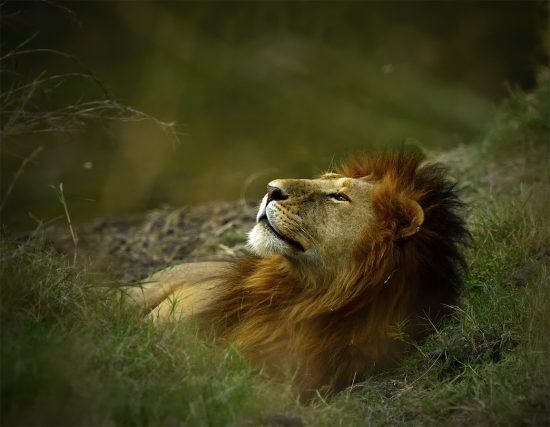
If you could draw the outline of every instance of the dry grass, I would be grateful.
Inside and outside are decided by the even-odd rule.
[[[179,141],[174,123],[164,122],[144,112],[116,101],[100,78],[74,55],[52,49],[26,48],[35,36],[34,35],[0,57],[0,69],[15,76],[8,87],[4,87],[0,96],[0,139],[4,144],[6,138],[21,135],[58,132],[63,133],[82,131],[91,121],[111,121],[124,122],[149,121],[154,123],[173,140]],[[33,78],[18,76],[15,65],[17,57],[28,56],[51,55],[70,62],[80,71],[53,75],[43,71]],[[88,81],[98,89],[101,99],[83,100],[67,105],[49,105],[48,99],[62,86],[72,79]]]

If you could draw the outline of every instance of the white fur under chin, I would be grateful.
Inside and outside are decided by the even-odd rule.
[[[260,256],[265,256],[273,254],[287,254],[289,251],[288,244],[277,237],[269,230],[265,224],[258,222],[248,234],[248,247],[256,254]]]

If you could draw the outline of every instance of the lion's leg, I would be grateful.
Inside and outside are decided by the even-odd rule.
[[[199,262],[195,263],[187,263],[168,268],[152,275],[143,285],[134,287],[127,289],[127,300],[133,305],[140,306],[147,312],[155,308],[166,299],[180,288],[192,287],[201,283],[210,281],[221,274],[228,264],[227,262]]]
[[[156,322],[163,321],[170,319],[179,320],[190,317],[200,312],[209,305],[207,304],[212,301],[213,297],[212,293],[220,282],[220,279],[211,279],[203,282],[181,286],[171,294],[149,313],[148,317]]]

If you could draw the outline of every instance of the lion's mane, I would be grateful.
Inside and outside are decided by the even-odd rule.
[[[235,261],[217,292],[215,300],[202,315],[206,325],[213,328],[220,337],[236,343],[242,352],[268,369],[278,370],[289,366],[300,391],[306,393],[326,386],[333,390],[340,389],[360,380],[373,371],[393,366],[409,348],[410,341],[422,338],[456,300],[461,284],[461,272],[466,267],[460,249],[469,235],[458,212],[462,206],[442,165],[423,164],[421,155],[396,153],[380,155],[349,161],[337,170],[340,174],[354,178],[366,177],[377,182],[373,191],[373,204],[377,219],[374,226],[365,231],[348,268],[320,279],[304,272],[291,261],[278,255],[263,258],[252,256]],[[399,236],[399,228],[408,221],[410,200],[416,201],[423,209],[424,221],[417,233],[403,240]]]

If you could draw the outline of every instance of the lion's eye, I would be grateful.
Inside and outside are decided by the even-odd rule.
[[[338,201],[345,201],[349,202],[351,201],[349,197],[345,194],[341,193],[332,193],[328,195],[328,196]]]

